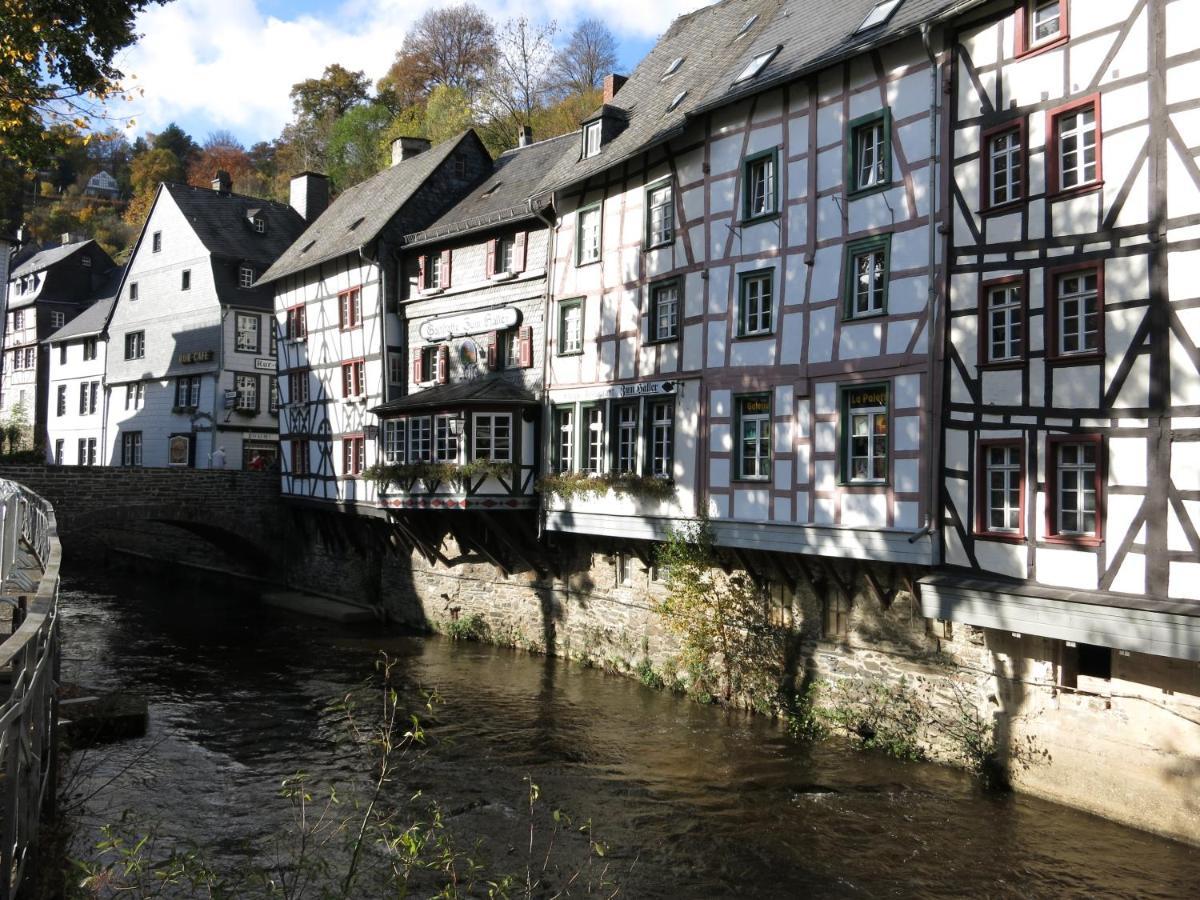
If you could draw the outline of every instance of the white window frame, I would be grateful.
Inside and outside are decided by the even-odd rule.
[[[649,186],[646,193],[647,213],[647,235],[648,247],[656,247],[671,243],[675,237],[674,196],[673,183],[669,180]]]
[[[761,54],[752,59],[744,68],[733,81],[733,84],[739,84],[753,79],[757,77],[773,59],[779,51],[780,47],[776,47],[768,51]]]
[[[776,170],[776,154],[768,153],[749,161],[746,166],[746,176],[747,184],[745,189],[749,192],[746,211],[748,220],[775,214],[777,210],[777,200],[775,183],[777,175]]]
[[[385,463],[392,465],[405,464],[407,455],[407,419],[385,419],[382,424],[383,438],[383,454]]]
[[[65,313],[61,311],[50,311],[50,324],[51,328],[56,329],[62,328],[65,324]]]
[[[432,424],[429,416],[420,416],[409,419],[409,461],[414,463],[419,462],[428,462],[432,456]]]
[[[668,479],[673,477],[673,460],[674,402],[670,400],[650,400],[649,405],[650,445],[648,449],[650,455],[649,466],[651,475]]]
[[[136,467],[142,465],[143,435],[141,431],[124,431],[122,435],[121,466]]]
[[[125,333],[125,360],[143,359],[145,355],[145,331],[135,331]]]
[[[559,355],[575,355],[581,353],[583,348],[583,319],[584,309],[583,300],[574,300],[568,301],[562,301],[559,311]]]
[[[237,312],[235,316],[235,349],[239,352],[259,353],[260,348],[260,317],[256,314]],[[253,338],[252,345],[248,340],[249,336]]]
[[[556,470],[560,473],[570,472],[574,469],[575,449],[576,408],[572,405],[564,405],[553,408],[553,419],[556,462]]]
[[[475,460],[485,460],[493,462],[512,462],[512,413],[476,413],[473,417],[473,451]]]
[[[605,439],[605,411],[602,403],[583,407],[582,424],[583,429],[582,464],[583,471],[592,474],[602,474],[604,467]]]
[[[1035,48],[1059,39],[1064,35],[1063,24],[1063,7],[1067,0],[1026,0],[1026,46],[1031,49]],[[1043,21],[1048,22],[1052,21],[1056,23],[1055,30],[1041,37],[1037,35],[1039,23],[1039,14],[1051,7],[1057,8],[1052,16],[1045,16]]]
[[[878,27],[886,22],[903,0],[879,0],[869,12],[855,32],[856,33]]]
[[[886,183],[886,156],[887,152],[886,137],[887,130],[885,120],[881,118],[861,125],[854,132],[856,172],[855,190],[867,190]]]
[[[1018,127],[990,136],[988,150],[988,195],[990,207],[997,207],[1023,199],[1022,172],[1022,132]]]
[[[253,267],[248,265],[241,265],[239,268],[239,287],[244,288],[249,288],[253,287],[255,279],[255,273]]]
[[[989,363],[1016,361],[1022,359],[1024,342],[1022,288],[1019,284],[1010,283],[988,287],[986,294],[986,309],[987,345],[986,358]],[[1000,353],[996,353],[998,344],[1002,349]]]
[[[614,450],[614,471],[619,474],[634,473],[639,470],[639,435],[641,414],[640,405],[635,402],[617,404],[615,418],[616,439]]]
[[[581,208],[577,215],[576,246],[576,265],[584,265],[600,261],[602,253],[602,205],[597,203]]]
[[[460,439],[453,434],[451,422],[455,417],[449,414],[437,414],[433,420],[433,461],[441,463],[458,463],[460,459]]]
[[[852,277],[853,293],[850,318],[862,318],[876,316],[884,313],[886,301],[886,286],[889,280],[887,252],[883,247],[876,246],[853,254],[851,258],[853,269]],[[868,268],[862,268],[865,261]]]
[[[848,410],[847,442],[846,455],[848,471],[846,481],[853,483],[886,483],[891,440],[888,407],[884,406],[852,407]],[[866,437],[866,452],[855,454],[855,439]],[[856,474],[856,460],[863,460],[866,465],[866,475]],[[875,427],[879,416],[883,416],[884,430],[882,434],[878,433]],[[856,434],[859,422],[865,422],[865,434]],[[876,475],[879,460],[883,463],[884,475]],[[881,437],[883,446],[879,446]]]
[[[245,412],[256,412],[258,408],[258,393],[259,389],[258,376],[244,373],[235,373],[234,378],[235,402],[235,409]]]
[[[602,146],[602,121],[589,122],[583,126],[583,159],[590,158],[599,154]]]
[[[771,334],[773,327],[773,270],[742,274],[739,286],[738,337],[751,337]]]
[[[768,481],[771,476],[772,450],[772,415],[769,396],[755,395],[736,397],[736,434],[737,479],[749,481]],[[764,412],[743,413],[742,407],[745,401],[766,399],[768,410]],[[750,433],[747,429],[748,424],[753,427]]]
[[[1100,445],[1095,441],[1077,442],[1064,441],[1054,445],[1056,476],[1055,516],[1056,534],[1074,537],[1094,537],[1098,535],[1099,515],[1096,492],[1096,477],[1099,463]],[[1070,529],[1064,526],[1068,516],[1077,516],[1076,525],[1086,526],[1086,518],[1089,514],[1092,518],[1092,526],[1090,530],[1085,527]],[[1067,448],[1079,451],[1072,462],[1065,461],[1064,452]],[[1074,496],[1074,507],[1068,512],[1065,499],[1069,495]],[[1074,475],[1075,487],[1067,488],[1067,475]],[[1086,458],[1088,450],[1093,456],[1089,463]],[[1091,510],[1087,509],[1089,496],[1091,500]]]
[[[679,332],[680,283],[677,279],[650,285],[652,318],[651,324],[653,341],[668,341],[678,339]]]
[[[984,531],[988,533],[1014,535],[1022,533],[1021,509],[1022,477],[1022,447],[1017,444],[984,445],[984,497],[980,499],[984,506]],[[1003,525],[995,525],[995,513],[1000,514]],[[994,457],[997,453],[1001,454],[1000,458]],[[998,494],[1000,503],[995,502]]]
[[[1083,355],[1097,352],[1099,348],[1099,328],[1103,327],[1099,299],[1099,273],[1091,268],[1058,275],[1056,279],[1057,352],[1060,356]],[[1069,292],[1064,285],[1072,279],[1078,279],[1080,288]],[[1068,338],[1074,338],[1077,343],[1076,348],[1068,349]],[[1094,283],[1090,289],[1086,287],[1089,278]],[[1076,311],[1069,315],[1068,306]],[[1093,310],[1088,311],[1089,300]],[[1089,329],[1089,318],[1093,327]]]
[[[1057,143],[1059,190],[1071,190],[1097,181],[1099,172],[1099,128],[1097,104],[1091,103],[1054,116]],[[1090,149],[1093,159],[1088,163],[1085,158]],[[1086,120],[1090,113],[1090,123]]]

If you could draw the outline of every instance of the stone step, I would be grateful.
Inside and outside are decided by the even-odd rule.
[[[345,624],[366,624],[378,621],[378,617],[373,609],[306,593],[288,591],[262,594],[262,601],[268,605],[305,615]]]

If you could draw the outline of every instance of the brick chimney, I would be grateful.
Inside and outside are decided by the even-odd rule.
[[[613,73],[605,76],[603,83],[603,102],[608,103],[612,102],[616,94],[627,80],[628,77]]]
[[[232,188],[232,183],[230,174],[223,170],[219,170],[214,177],[212,181],[212,189],[222,194],[227,194],[231,192]]]
[[[412,158],[431,148],[431,142],[426,139],[414,137],[398,137],[391,143],[392,159],[391,165],[395,166],[401,162]]]
[[[293,176],[290,182],[290,204],[304,219],[306,223],[311,223],[322,214],[329,204],[329,181],[326,175],[306,171]]]
[[[533,134],[531,126],[527,125],[521,126],[521,128],[518,140],[518,147],[526,147],[533,143]]]

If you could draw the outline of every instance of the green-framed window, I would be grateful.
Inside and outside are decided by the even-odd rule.
[[[558,334],[557,355],[564,356],[581,354],[583,349],[583,331],[584,301],[582,297],[573,299],[561,301],[558,306]]]
[[[854,120],[849,125],[846,181],[848,193],[852,195],[863,194],[885,189],[892,183],[892,161],[891,138],[892,123],[890,109],[886,108]]]
[[[746,337],[766,335],[772,333],[774,322],[773,312],[774,292],[774,269],[765,269],[739,274],[738,306],[737,313],[737,337]]]
[[[648,249],[665,245],[671,243],[675,237],[674,187],[671,178],[665,178],[647,186],[645,199],[646,213],[646,245]]]
[[[657,477],[669,479],[673,477],[674,448],[674,411],[675,407],[673,399],[654,399],[647,402],[647,474]]]
[[[580,208],[576,215],[576,265],[580,266],[599,261],[601,257],[602,235],[602,204],[598,202]]]
[[[605,457],[605,407],[603,403],[582,404],[580,421],[582,430],[580,445],[581,470],[591,474],[600,474],[604,471]]]
[[[613,411],[612,470],[619,474],[638,472],[639,458],[640,409],[640,402],[636,400],[614,404]]]
[[[553,469],[557,474],[575,470],[576,448],[576,410],[575,403],[552,407],[552,444],[551,448]]]
[[[735,396],[735,437],[736,477],[740,480],[768,481],[771,476],[771,454],[772,432],[771,395],[767,393]]]
[[[743,162],[742,176],[743,192],[742,215],[743,221],[750,221],[775,215],[779,209],[779,179],[778,148],[774,148],[746,157]]]
[[[842,482],[847,484],[862,483],[884,484],[888,481],[890,446],[890,397],[887,383],[843,387],[841,397],[841,423]]]
[[[680,322],[682,310],[682,281],[676,277],[652,284],[649,288],[649,338],[651,342],[663,342],[677,340],[679,336]]]
[[[887,234],[849,243],[846,247],[844,297],[844,318],[849,319],[868,318],[886,314],[890,273],[891,234]]]

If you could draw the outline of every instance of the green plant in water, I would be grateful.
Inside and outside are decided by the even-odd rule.
[[[656,689],[662,689],[665,685],[664,678],[653,667],[649,659],[646,658],[641,661],[636,670],[637,676],[643,685]]]
[[[490,632],[490,627],[486,619],[481,614],[475,613],[446,623],[446,634],[453,640],[475,641],[483,642],[488,639]]]
[[[803,741],[814,741],[826,738],[829,732],[824,716],[818,707],[821,688],[820,682],[813,680],[788,700],[785,705],[784,718],[785,727],[793,738]]]
[[[902,681],[892,683],[872,678],[840,680],[833,685],[829,706],[821,709],[822,714],[834,727],[858,740],[864,749],[878,750],[896,759],[919,760],[926,756],[923,737],[929,720],[928,706]]]

